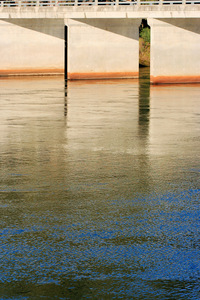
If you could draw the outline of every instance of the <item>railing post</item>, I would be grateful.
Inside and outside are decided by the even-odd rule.
[[[115,5],[118,6],[119,4],[119,0],[115,0]]]
[[[36,7],[39,7],[39,0],[37,0],[36,5]]]
[[[163,6],[161,5],[163,5],[163,0],[159,0],[159,5]]]
[[[98,6],[98,0],[95,0],[95,6]]]
[[[75,6],[78,6],[78,0],[75,0]]]
[[[141,2],[140,4],[140,0],[137,0],[137,5],[140,6]]]
[[[182,0],[182,4],[185,5],[186,5],[186,0]]]

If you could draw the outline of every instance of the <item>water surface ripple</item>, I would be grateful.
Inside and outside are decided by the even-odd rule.
[[[174,85],[150,86],[147,72],[143,69],[139,80],[78,81],[69,83],[65,89],[63,78],[33,78],[0,80],[0,236],[0,299],[104,299],[179,300],[200,299],[200,253],[199,186],[200,164],[199,158],[200,138],[200,85]]]

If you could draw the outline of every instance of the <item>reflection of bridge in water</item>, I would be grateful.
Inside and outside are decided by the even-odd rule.
[[[200,1],[178,0],[133,1],[125,0],[87,0],[52,0],[14,1],[0,1],[0,34],[1,38],[0,57],[0,75],[33,74],[63,74],[65,69],[68,79],[109,78],[129,78],[138,77],[139,67],[139,27],[142,18],[146,18],[151,28],[151,63],[150,77],[152,83],[180,82],[200,82]]]

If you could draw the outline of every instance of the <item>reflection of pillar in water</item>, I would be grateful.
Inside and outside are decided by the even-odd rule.
[[[149,159],[148,149],[149,143],[148,145],[149,137],[149,129],[150,107],[150,90],[149,73],[144,68],[141,73],[143,73],[139,80],[139,84],[138,119],[138,134],[139,146],[138,169],[138,190],[145,192],[152,190],[151,173]]]
[[[67,116],[67,94],[68,96],[67,89],[67,85],[65,85],[65,89],[64,102],[64,116]]]
[[[145,139],[147,139],[149,134],[149,128],[150,108],[150,86],[149,75],[148,71],[144,70],[144,75],[141,76],[139,80],[139,111],[138,126],[139,134],[140,138]]]

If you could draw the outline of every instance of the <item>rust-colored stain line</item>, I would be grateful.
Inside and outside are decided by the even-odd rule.
[[[138,78],[139,76],[139,72],[96,72],[80,73],[76,72],[78,73],[68,73],[68,79],[74,80],[81,79],[104,79],[126,78]]]
[[[64,74],[64,69],[12,69],[10,70],[0,70],[0,76],[4,76],[21,75],[45,75],[60,74]]]
[[[153,84],[173,83],[200,83],[200,75],[188,76],[152,76],[151,74],[150,78],[150,82]]]

